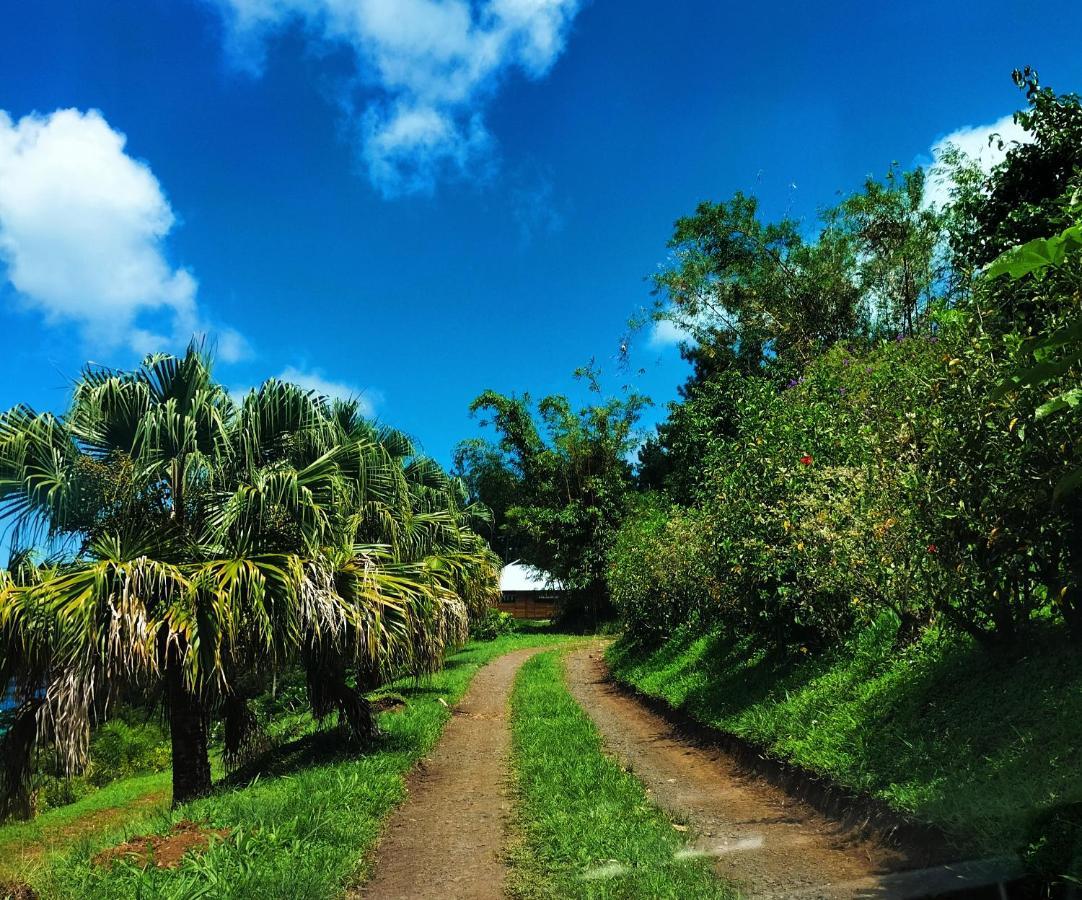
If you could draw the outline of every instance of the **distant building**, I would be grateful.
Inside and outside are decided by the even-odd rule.
[[[515,561],[503,567],[500,578],[501,599],[499,608],[520,619],[549,619],[554,617],[559,602],[564,590],[561,584],[551,575],[519,561]]]

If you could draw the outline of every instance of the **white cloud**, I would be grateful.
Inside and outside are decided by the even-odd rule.
[[[692,336],[688,331],[669,319],[662,319],[654,322],[650,335],[649,344],[653,347],[665,347],[678,345],[684,342],[692,340]]]
[[[377,391],[361,389],[349,383],[329,379],[319,370],[305,370],[289,365],[276,378],[280,381],[296,384],[305,389],[332,399],[354,400],[358,401],[362,415],[370,417],[374,414],[376,405],[382,400],[382,395]]]
[[[0,109],[0,276],[6,276],[24,304],[42,312],[50,323],[75,322],[91,345],[106,350],[125,345],[137,352],[160,350],[207,330],[196,303],[197,283],[189,269],[172,267],[164,253],[164,241],[176,222],[175,215],[149,166],[125,154],[125,135],[113,130],[99,112],[68,109],[45,115],[28,115],[16,122]],[[245,354],[247,345],[240,333],[228,328],[220,331],[219,355],[228,362]]]
[[[254,75],[264,66],[267,41],[273,35],[299,22],[309,41],[320,48],[347,48],[354,60],[357,83],[368,89],[364,112],[355,117],[362,153],[372,183],[387,196],[429,191],[444,171],[471,172],[492,144],[482,116],[484,105],[505,75],[516,69],[534,80],[544,76],[562,53],[570,24],[578,10],[581,0],[205,0],[220,10],[227,25],[227,38],[236,63]],[[342,105],[353,108],[351,96]],[[349,94],[356,84],[343,85]]]
[[[1013,115],[1008,115],[988,125],[962,127],[939,139],[932,145],[930,153],[933,160],[925,190],[925,203],[943,208],[950,200],[951,180],[941,164],[942,155],[950,147],[954,147],[979,166],[983,171],[988,172],[1004,159],[1008,150],[1017,143],[1030,143],[1033,137],[1013,121]]]

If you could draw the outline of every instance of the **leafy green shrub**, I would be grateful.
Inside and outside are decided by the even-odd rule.
[[[920,625],[929,615],[919,587],[930,540],[913,514],[911,494],[918,480],[919,430],[935,400],[933,385],[944,354],[938,337],[928,336],[886,342],[861,354],[839,345],[808,367],[803,377],[781,384],[767,377],[725,378],[733,399],[725,432],[719,430],[703,463],[696,505],[690,509],[655,499],[640,504],[621,531],[610,559],[609,578],[613,596],[632,632],[661,638],[689,620],[720,624],[737,633],[757,634],[773,646],[808,646],[841,639],[856,624],[873,620],[883,609],[891,609],[905,625]]]
[[[1038,816],[1031,827],[1028,842],[1022,853],[1024,863],[1030,872],[1055,882],[1082,884],[1082,803],[1075,802],[1055,807]]]
[[[490,607],[482,617],[477,617],[471,620],[470,631],[471,639],[481,641],[493,640],[504,635],[512,633],[515,628],[515,620],[511,614]]]
[[[971,325],[964,341],[958,341],[945,365],[949,374],[941,380],[938,408],[921,432],[920,480],[913,495],[913,509],[930,541],[926,589],[937,601],[937,609],[952,625],[988,645],[1013,643],[1037,617],[1058,616],[1057,605],[1075,579],[1068,548],[1079,538],[1078,523],[1069,508],[1053,503],[1053,490],[1079,453],[1072,436],[1061,422],[1026,421],[1014,413],[1012,403],[992,399],[995,387],[1005,376],[1009,339]]]
[[[724,584],[716,577],[717,567],[711,564],[710,529],[700,514],[666,502],[662,495],[648,495],[641,499],[618,533],[610,558],[609,583],[614,603],[620,611],[626,627],[641,636],[653,640],[663,639],[684,622],[709,621],[718,617],[717,607],[724,596]]]
[[[88,762],[82,774],[69,777],[58,774],[48,755],[39,756],[31,781],[34,800],[33,811],[37,813],[73,803],[116,780],[139,774],[168,770],[171,763],[171,747],[167,736],[158,721],[145,721],[146,711],[121,706],[113,718],[96,728],[91,735]]]
[[[631,633],[656,641],[686,622],[718,624],[737,634],[754,634],[773,647],[806,647],[835,642],[888,609],[901,620],[900,640],[910,639],[935,616],[988,645],[1012,643],[1036,618],[1066,618],[1078,575],[1070,553],[1082,536],[1082,516],[1072,505],[1053,505],[1053,486],[1078,463],[1080,450],[1068,430],[1069,420],[1022,423],[992,389],[1008,372],[1011,337],[978,328],[969,314],[938,313],[934,332],[886,341],[861,353],[836,345],[784,386],[762,376],[727,381],[734,395],[728,434],[715,438],[703,463],[695,507],[683,507],[656,497],[639,503],[621,530],[610,555],[609,580],[614,599]]]
[[[160,727],[152,723],[133,725],[119,718],[108,721],[98,728],[91,739],[91,763],[86,776],[92,785],[99,787],[119,778],[142,772],[163,771],[169,767],[171,759],[170,745]]]
[[[92,792],[95,788],[86,777],[63,778],[50,775],[42,775],[36,781],[35,789],[36,803],[35,811],[39,813],[73,803]]]

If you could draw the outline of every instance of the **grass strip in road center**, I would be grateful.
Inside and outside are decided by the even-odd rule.
[[[568,692],[559,655],[549,651],[527,661],[518,675],[512,697],[513,763],[519,803],[511,861],[510,893],[518,898],[734,898],[736,893],[722,884],[704,859],[685,856],[683,835],[665,815],[650,803],[640,782],[604,753],[598,731]]]

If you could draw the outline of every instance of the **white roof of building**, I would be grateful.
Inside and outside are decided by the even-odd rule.
[[[504,592],[561,590],[562,586],[552,575],[518,561],[503,566],[500,577],[500,590]]]

